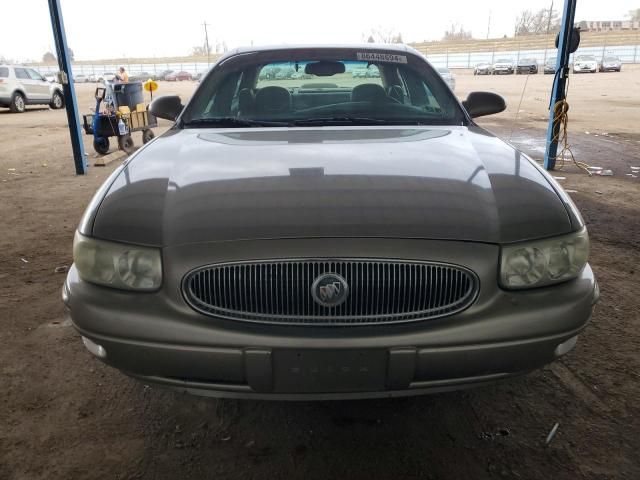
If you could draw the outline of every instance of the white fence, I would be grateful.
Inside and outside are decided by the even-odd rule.
[[[539,64],[543,64],[548,58],[555,57],[557,53],[556,48],[550,49],[454,53],[442,53],[434,54],[426,53],[427,58],[435,67],[462,68],[471,68],[480,63],[493,63],[497,60],[507,58],[517,62],[521,58],[532,58],[537,60]],[[166,70],[172,70],[176,72],[185,71],[194,74],[206,71],[210,66],[207,62],[183,63],[143,63],[103,64],[97,63],[93,64],[73,65],[73,74],[100,75],[104,73],[116,73],[120,66],[124,66],[130,75],[145,72],[150,74],[157,75]],[[640,63],[640,45],[628,45],[626,46],[601,46],[580,48],[574,55],[594,55],[598,59],[610,55],[619,57],[623,63]],[[58,71],[57,66],[35,66],[42,74]]]
[[[556,57],[557,53],[557,48],[549,49],[525,50],[503,51],[458,53],[426,54],[427,59],[436,67],[460,68],[472,68],[476,65],[482,63],[493,63],[499,59],[509,59],[517,62],[520,58],[536,59],[540,65],[545,63],[548,58]],[[627,46],[601,46],[580,48],[576,53],[572,55],[570,61],[572,61],[574,55],[594,55],[597,59],[601,59],[606,56],[616,56],[620,58],[623,63],[640,63],[640,45],[629,45]]]

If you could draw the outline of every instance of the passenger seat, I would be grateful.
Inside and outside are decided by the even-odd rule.
[[[351,102],[366,102],[364,101],[382,103],[389,102],[390,100],[382,86],[369,83],[371,84],[361,84],[354,87],[351,93]]]
[[[254,111],[255,103],[255,95],[252,90],[248,88],[243,88],[238,94],[238,116],[244,116],[250,114]]]
[[[279,113],[285,113],[291,111],[292,105],[291,93],[285,88],[277,86],[268,86],[259,89],[255,96],[255,112],[260,114]]]

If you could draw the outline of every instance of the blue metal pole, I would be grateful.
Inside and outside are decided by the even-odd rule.
[[[87,159],[85,154],[81,128],[78,110],[78,105],[73,82],[71,62],[68,53],[68,48],[60,4],[60,0],[48,0],[49,8],[56,48],[59,67],[63,74],[62,84],[73,152],[76,174],[86,174],[88,168]]]
[[[559,35],[558,50],[556,66],[556,72],[552,90],[550,108],[550,114],[547,135],[546,150],[544,160],[544,168],[551,171],[555,168],[558,144],[557,139],[560,126],[559,122],[555,121],[555,106],[557,102],[563,100],[565,97],[566,84],[569,72],[570,42],[570,38],[574,24],[576,6],[577,0],[565,0],[563,11],[562,22]]]

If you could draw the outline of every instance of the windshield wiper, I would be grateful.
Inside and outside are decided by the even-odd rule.
[[[264,121],[243,119],[232,117],[212,117],[210,118],[199,118],[183,122],[183,127],[191,128],[204,127],[230,127],[235,128],[254,127],[277,126],[288,126],[288,123],[284,122],[270,121]]]
[[[311,126],[334,125],[342,125],[346,124],[353,125],[381,125],[390,123],[386,120],[366,117],[338,116],[332,117],[321,117],[296,120],[290,123],[293,126]]]

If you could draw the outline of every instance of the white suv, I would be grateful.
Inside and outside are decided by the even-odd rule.
[[[48,82],[40,73],[28,67],[13,65],[0,65],[0,107],[6,107],[15,113],[21,113],[25,111],[26,105],[44,104],[49,106],[53,109],[59,109],[64,107],[64,96],[61,84]]]

